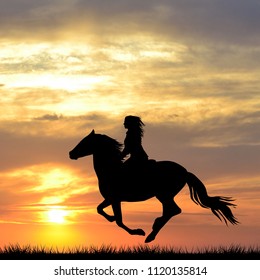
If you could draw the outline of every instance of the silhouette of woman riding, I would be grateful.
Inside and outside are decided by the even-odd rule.
[[[127,155],[131,155],[130,156],[124,163],[125,164],[131,164],[131,166],[139,166],[148,161],[148,156],[142,146],[143,128],[145,126],[140,117],[136,116],[133,116],[129,115],[131,116],[126,116],[124,122],[124,126],[128,131],[126,132],[126,136],[124,142],[124,148],[122,152],[122,156],[123,160]]]

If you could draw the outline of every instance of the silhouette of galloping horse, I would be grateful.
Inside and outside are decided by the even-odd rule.
[[[205,208],[210,208],[214,215],[226,223],[237,224],[239,223],[229,208],[237,206],[231,202],[234,200],[229,197],[216,196],[212,197],[208,196],[207,191],[203,183],[193,174],[177,163],[169,161],[148,161],[145,166],[138,166],[138,168],[130,168],[124,165],[121,158],[121,144],[115,140],[105,135],[97,134],[93,130],[89,135],[82,139],[79,143],[73,150],[69,152],[70,159],[75,160],[84,156],[93,155],[93,165],[98,179],[99,189],[105,201],[98,205],[97,212],[111,222],[115,221],[117,225],[125,230],[132,235],[140,235],[144,236],[145,232],[141,229],[131,229],[123,223],[121,208],[121,202],[125,201],[128,202],[145,201],[155,196],[162,204],[163,210],[162,216],[155,219],[151,233],[146,237],[145,243],[153,241],[158,233],[162,228],[172,217],[181,213],[181,210],[174,201],[174,198],[187,183],[189,187],[191,199],[197,204]],[[103,209],[111,205],[114,215],[108,215]]]

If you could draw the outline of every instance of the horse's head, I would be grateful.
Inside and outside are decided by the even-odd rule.
[[[115,160],[121,163],[122,162],[121,151],[122,144],[121,144],[114,139],[111,138],[106,135],[99,134],[95,134],[95,130],[91,130],[93,131],[87,136],[80,141],[73,150],[70,151],[69,154],[70,159],[76,160],[79,158],[94,154],[94,155],[98,155],[104,158],[105,157],[110,159],[108,160]]]
[[[95,131],[93,129],[92,132],[87,136],[80,141],[73,150],[70,151],[69,154],[70,159],[76,160],[79,158],[93,154],[94,150],[95,135]]]

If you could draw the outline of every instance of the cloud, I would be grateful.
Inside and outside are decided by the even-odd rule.
[[[58,163],[73,166],[74,163],[69,159],[68,153],[81,139],[91,132],[92,129],[96,129],[97,133],[109,133],[112,137],[116,137],[117,133],[111,131],[117,126],[121,128],[123,119],[117,124],[111,116],[96,112],[80,116],[73,116],[69,117],[55,114],[47,114],[34,117],[24,121],[20,120],[0,121],[0,130],[1,144],[3,148],[1,155],[0,169],[3,170],[13,169],[46,163]],[[91,166],[91,158],[86,164]]]
[[[210,1],[210,2],[202,0],[203,1],[167,1],[172,10],[172,16],[168,21],[180,37],[182,32],[186,40],[202,39],[204,44],[207,44],[205,40],[220,44],[224,42],[234,44],[255,44],[258,40],[257,35],[257,24],[259,24],[259,3],[254,0],[247,2],[241,1]]]
[[[136,32],[164,34],[166,36],[187,42],[193,43],[203,42],[203,44],[221,44],[225,43],[239,45],[255,45],[259,43],[258,26],[260,25],[259,4],[257,0],[250,0],[246,2],[242,0],[220,1],[211,1],[199,0],[195,2],[190,0],[180,1],[174,1],[164,0],[159,2],[148,0],[141,1],[115,0],[107,2],[101,1],[62,1],[58,0],[54,1],[35,1],[31,0],[23,1],[23,6],[19,0],[13,0],[0,5],[1,16],[1,35],[8,36],[21,33],[22,35],[35,33],[36,37],[40,35],[51,38],[52,35],[62,36],[75,33],[75,27],[84,34],[90,34],[94,35],[98,34],[103,35],[124,34]]]
[[[17,132],[12,132],[0,131],[2,147],[4,147],[3,151],[1,155],[1,161],[0,166],[2,170],[10,169],[40,164],[42,163],[57,162],[66,162],[70,163],[68,159],[68,152],[71,147],[77,139],[72,140],[68,138],[63,140],[56,138],[50,137],[50,138],[43,133],[42,134],[38,132],[38,136],[34,135],[23,134],[21,127],[17,126]]]
[[[114,27],[113,22],[120,22],[124,29],[135,28],[144,31],[152,31],[154,30],[182,38],[186,40],[193,40],[204,39],[222,42],[223,41],[234,43],[244,44],[253,43],[258,40],[256,35],[259,24],[259,4],[257,0],[243,1],[213,1],[209,2],[204,0],[195,1],[173,1],[165,0],[160,2],[156,1],[144,0],[146,1],[111,1],[107,4],[102,1],[78,1],[74,8],[92,16],[93,20],[96,20],[96,24],[105,22],[107,26]]]
[[[39,121],[54,121],[62,119],[63,117],[62,115],[52,114],[45,114],[47,115],[42,115],[44,116],[34,118],[34,120]]]

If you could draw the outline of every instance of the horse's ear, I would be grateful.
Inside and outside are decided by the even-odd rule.
[[[95,130],[94,129],[91,131],[91,135],[94,134],[95,134]]]

